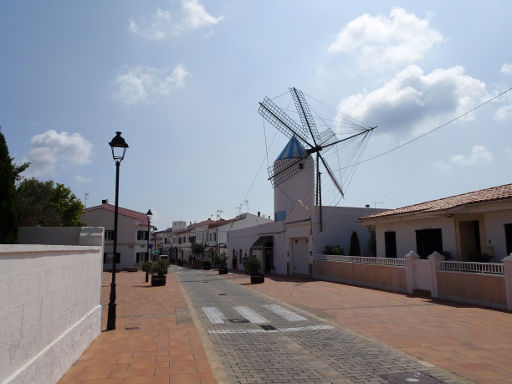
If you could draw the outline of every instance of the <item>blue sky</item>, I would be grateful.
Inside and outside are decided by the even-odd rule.
[[[286,109],[290,102],[288,88],[294,86],[304,91],[314,110],[337,130],[336,119],[345,114],[377,128],[371,138],[362,159],[369,158],[423,134],[512,86],[511,2],[449,1],[409,2],[367,1],[247,1],[167,0],[150,2],[132,1],[87,2],[49,1],[4,1],[0,3],[0,47],[2,54],[0,121],[11,155],[18,161],[32,161],[26,176],[63,183],[91,206],[106,198],[113,202],[115,169],[108,143],[119,129],[130,146],[121,168],[119,205],[144,212],[151,207],[157,227],[166,228],[172,220],[200,221],[222,209],[224,217],[231,217],[240,210],[273,215],[273,191],[267,179],[267,147],[270,164],[288,141],[257,113],[258,103],[267,95]],[[338,205],[396,207],[510,182],[510,164],[512,160],[512,91],[476,112],[398,150],[358,166],[351,179],[344,181],[345,197]],[[333,187],[325,184],[325,205],[339,203]]]

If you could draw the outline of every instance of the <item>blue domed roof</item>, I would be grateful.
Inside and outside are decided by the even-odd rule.
[[[297,136],[292,136],[290,140],[276,160],[281,160],[289,158],[301,158],[307,155],[307,153],[299,141],[296,137]]]

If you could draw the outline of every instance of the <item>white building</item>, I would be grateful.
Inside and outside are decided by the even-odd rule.
[[[145,213],[139,212],[124,208],[118,207],[117,263],[116,268],[122,269],[142,264],[146,257],[148,251],[147,247],[148,237],[148,222]],[[112,264],[114,229],[114,216],[115,206],[108,203],[108,200],[103,200],[101,205],[86,208],[80,219],[89,226],[104,227],[104,256],[103,258],[104,270],[112,269]]]
[[[403,257],[406,253],[413,251],[425,258],[434,251],[444,254],[455,260],[466,261],[500,261],[512,252],[512,183],[421,203],[363,217],[359,221],[365,225],[374,225],[376,229],[377,257]]]
[[[228,266],[234,269],[243,270],[243,258],[253,254],[261,260],[266,271],[281,274],[311,275],[314,255],[322,253],[327,245],[338,245],[348,253],[351,233],[355,231],[358,235],[363,255],[368,255],[367,246],[369,231],[357,221],[360,216],[385,211],[381,209],[340,207],[322,207],[322,212],[320,216],[320,207],[314,205],[314,162],[310,155],[302,161],[297,161],[305,156],[306,152],[297,139],[292,137],[274,163],[274,174],[281,172],[288,172],[292,175],[274,187],[274,222],[264,224],[244,229],[232,230],[228,231]]]

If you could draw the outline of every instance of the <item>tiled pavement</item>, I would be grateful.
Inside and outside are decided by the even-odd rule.
[[[247,285],[252,289],[276,299],[302,309],[373,339],[394,347],[409,354],[475,382],[485,384],[512,383],[512,313],[423,297],[416,297],[335,283],[283,276],[265,277],[265,284]],[[248,280],[247,276],[230,273],[227,278],[240,284],[246,284]]]
[[[286,277],[267,277],[262,285],[249,285],[247,276],[229,273],[225,278],[236,284],[243,285],[278,300],[403,351],[475,382],[485,384],[512,383],[512,314],[504,312],[448,302],[434,302],[428,298],[415,297],[333,283]],[[117,331],[103,332],[69,370],[59,383],[215,383],[211,368],[214,367],[219,382],[223,382],[218,360],[211,358],[211,347],[205,342],[204,331],[187,322],[188,315],[187,304],[175,274],[169,273],[166,287],[148,288],[142,272],[132,273],[124,272],[118,275],[118,309]],[[110,274],[104,274],[103,303],[108,301]],[[211,360],[206,358],[205,347]]]
[[[60,380],[59,384],[78,383],[99,384],[172,383],[215,383],[210,364],[207,358],[196,329],[191,321],[186,302],[175,274],[168,274],[166,287],[150,287],[150,283],[145,283],[145,272],[122,272],[117,274],[117,315],[116,330],[102,333],[87,349]],[[103,315],[103,331],[106,327],[106,316],[110,287],[111,273],[104,273],[102,293]]]

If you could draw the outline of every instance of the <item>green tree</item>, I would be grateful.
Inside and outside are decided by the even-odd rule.
[[[195,243],[195,242],[191,244],[191,251],[193,255],[202,255],[204,251],[204,245],[200,243]]]
[[[17,189],[17,206],[19,215],[20,225],[25,226],[43,226],[48,227],[52,226],[65,227],[80,226],[85,224],[81,222],[80,217],[84,209],[82,202],[71,192],[71,190],[62,184],[56,184],[52,181],[42,182],[34,178],[22,180]]]
[[[354,230],[351,235],[350,244],[350,250],[349,255],[352,256],[361,256],[361,252],[360,245],[357,233]]]
[[[13,164],[13,160],[9,155],[8,148],[4,136],[0,131],[0,243],[17,243],[18,225],[18,220],[16,206],[16,190],[15,183],[17,175],[16,172],[17,167]]]
[[[368,243],[367,244],[369,253],[373,256],[375,257],[376,255],[376,232],[375,227],[376,226],[372,225],[368,227],[369,235]]]

